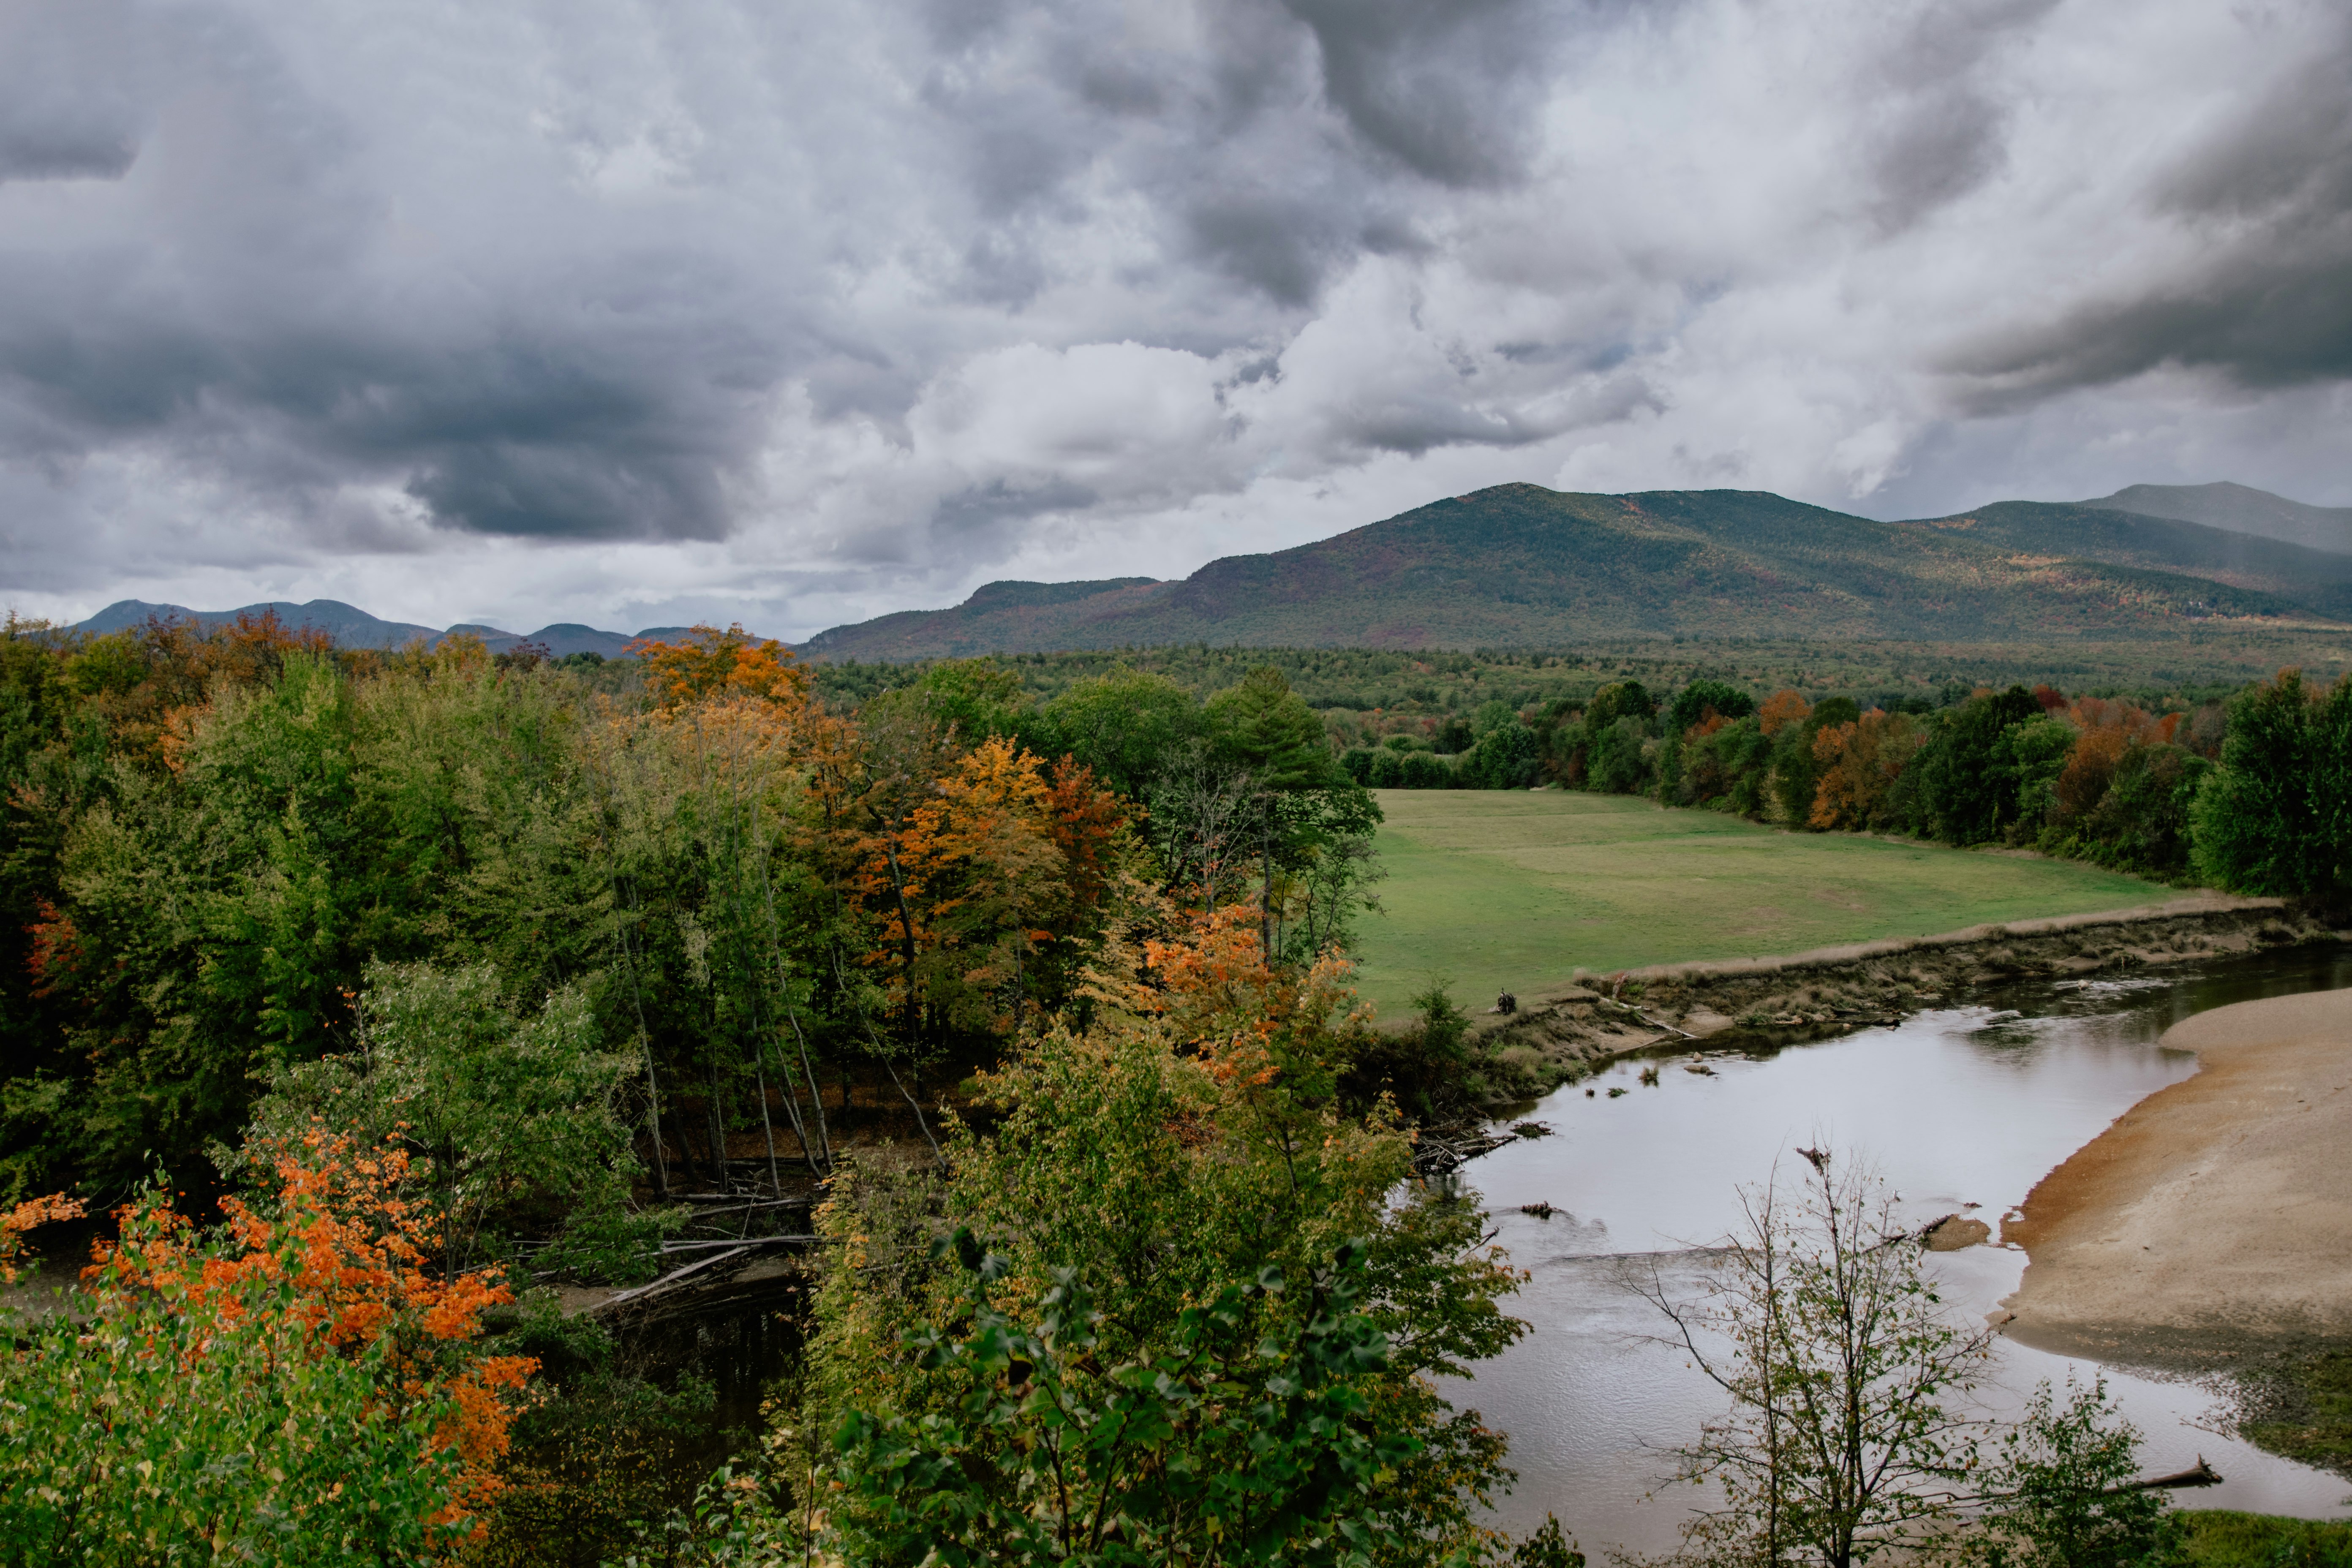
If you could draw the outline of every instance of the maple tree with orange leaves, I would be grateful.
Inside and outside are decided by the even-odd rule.
[[[409,1174],[404,1150],[365,1148],[320,1128],[274,1153],[276,1180],[268,1204],[224,1199],[225,1223],[204,1231],[173,1207],[160,1177],[122,1207],[60,1311],[17,1319],[14,1351],[0,1354],[0,1554],[11,1561],[112,1561],[161,1549],[270,1562],[446,1562],[478,1535],[503,1485],[497,1472],[537,1363],[483,1351],[483,1312],[514,1299],[495,1269],[449,1275],[431,1266],[437,1241],[431,1217],[404,1196]],[[79,1217],[80,1205],[56,1196],[21,1205],[0,1222],[0,1262],[39,1224]]]

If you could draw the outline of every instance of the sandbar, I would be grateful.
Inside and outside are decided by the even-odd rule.
[[[2017,1292],[2002,1304],[2015,1315],[2002,1331],[2042,1349],[2090,1356],[2191,1361],[2234,1353],[2253,1343],[2294,1344],[2352,1335],[2352,990],[2266,999],[2212,1009],[2173,1026],[2160,1044],[2197,1054],[2198,1072],[2139,1102],[2042,1181],[2002,1228],[2002,1240],[2022,1244],[2031,1260]]]

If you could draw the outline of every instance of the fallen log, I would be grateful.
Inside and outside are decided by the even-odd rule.
[[[814,1235],[789,1235],[770,1237],[750,1237],[712,1240],[691,1240],[661,1243],[660,1250],[664,1255],[719,1247],[752,1247],[793,1245],[816,1245],[822,1238]]]
[[[587,1310],[589,1313],[600,1313],[626,1303],[635,1302],[675,1286],[680,1281],[736,1258],[747,1255],[753,1249],[738,1242],[729,1250],[688,1265],[645,1285],[618,1294]]]
[[[2224,1478],[2213,1469],[2200,1454],[2195,1466],[2189,1469],[2167,1476],[2134,1481],[2113,1488],[2102,1495],[2118,1495],[2139,1491],[2208,1487],[2221,1484]]]

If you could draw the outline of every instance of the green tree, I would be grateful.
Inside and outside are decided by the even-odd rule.
[[[827,1430],[848,1409],[919,1414],[953,1408],[961,1384],[907,1360],[898,1344],[910,1321],[947,1332],[968,1313],[961,1276],[927,1258],[942,1224],[1003,1238],[1010,1270],[1038,1300],[1060,1269],[1076,1269],[1100,1312],[1092,1362],[1102,1369],[1154,1361],[1181,1339],[1186,1312],[1273,1267],[1287,1280],[1307,1280],[1353,1237],[1365,1244],[1360,1310],[1389,1340],[1386,1363],[1361,1370],[1357,1386],[1421,1451],[1397,1467],[1392,1502],[1433,1542],[1471,1543],[1477,1500],[1502,1482],[1501,1441],[1469,1413],[1451,1410],[1432,1381],[1496,1353],[1521,1331],[1496,1304],[1518,1276],[1481,1248],[1475,1205],[1416,1188],[1391,1201],[1411,1169],[1411,1143],[1384,1114],[1364,1121],[1341,1115],[1338,1081],[1368,1030],[1327,972],[1306,980],[1251,963],[1255,934],[1246,921],[1207,918],[1196,942],[1155,949],[1147,991],[1112,989],[1085,1040],[1058,1030],[1028,1043],[1015,1060],[980,1085],[997,1119],[987,1139],[960,1126],[950,1148],[952,1176],[928,1204],[898,1203],[884,1174],[862,1168],[839,1184],[822,1224],[842,1245],[819,1296],[812,1365],[817,1405],[803,1429]],[[1295,1296],[1258,1303],[1260,1333],[1294,1320]],[[1162,1009],[1150,1022],[1113,1005],[1122,996]]]
[[[1589,776],[1591,787],[1606,793],[1638,794],[1645,790],[1654,777],[1647,721],[1631,715],[1617,719],[1593,734],[1589,752]]]
[[[1119,793],[1132,799],[1145,799],[1166,763],[1202,730],[1202,708],[1188,692],[1162,675],[1139,673],[1123,668],[1078,682],[1044,706],[1038,729],[1038,742],[1050,755],[1070,754]]]
[[[2077,731],[2063,720],[2042,714],[2012,725],[2003,731],[1993,747],[1994,767],[2014,795],[2005,813],[2016,835],[2030,842],[2049,818],[2054,799],[2054,787],[2077,741]]]
[[[1950,1323],[1923,1264],[1921,1247],[1904,1235],[1885,1186],[1866,1173],[1833,1173],[1829,1152],[1807,1152],[1811,1172],[1795,1194],[1783,1193],[1778,1177],[1744,1194],[1745,1226],[1717,1251],[1713,1279],[1697,1300],[1676,1300],[1655,1272],[1639,1289],[1672,1324],[1665,1339],[1730,1397],[1731,1410],[1680,1451],[1682,1480],[1721,1487],[1722,1507],[1698,1513],[1685,1529],[1685,1556],[1705,1563],[1780,1563],[1794,1557],[1833,1568],[1850,1568],[1955,1515],[1955,1499],[1974,1482],[1979,1425],[1957,1405],[1983,1373],[1990,1335]]]
[[[1913,825],[1955,845],[1977,844],[1997,837],[2017,817],[2019,778],[2013,762],[2004,766],[2003,738],[2011,727],[2042,717],[2041,705],[2023,686],[2013,686],[2002,692],[1979,695],[1947,714],[1915,763],[1921,778],[1916,805],[1926,812],[1928,820]]]
[[[1241,683],[1212,697],[1206,707],[1206,718],[1212,747],[1219,756],[1249,773],[1258,789],[1276,792],[1328,787],[1338,773],[1323,722],[1294,691],[1279,670],[1270,666],[1253,670]]]
[[[1589,731],[1597,734],[1622,718],[1634,718],[1646,729],[1657,711],[1658,703],[1639,681],[1628,680],[1601,686],[1584,706],[1584,722]]]
[[[2203,877],[2230,891],[2263,896],[2334,898],[2352,885],[2352,680],[2340,680],[2324,695],[2306,689],[2299,670],[2289,669],[2240,695],[2231,704],[2219,766],[2203,779],[2192,809],[2195,867]]]
[[[1389,1483],[1422,1446],[1365,1387],[1390,1362],[1389,1340],[1360,1303],[1366,1289],[1366,1249],[1344,1245],[1292,1306],[1282,1270],[1267,1266],[1249,1284],[1224,1283],[1206,1301],[1181,1309],[1166,1333],[1106,1366],[1105,1315],[1074,1268],[1056,1268],[1028,1327],[991,1304],[988,1289],[1013,1267],[961,1232],[970,1332],[953,1337],[921,1330],[906,1337],[905,1352],[936,1385],[922,1414],[853,1407],[835,1428],[840,1547],[854,1562],[980,1568],[986,1564],[1330,1563],[1402,1554],[1420,1545],[1421,1517]]]
[[[1469,787],[1491,789],[1524,789],[1537,783],[1541,766],[1541,743],[1535,732],[1514,718],[1486,731],[1458,767]]]
[[[2191,875],[2191,812],[2200,784],[2215,764],[2183,747],[2135,741],[2125,747],[2105,791],[2067,842],[2067,851],[2112,868],[2178,881]]]

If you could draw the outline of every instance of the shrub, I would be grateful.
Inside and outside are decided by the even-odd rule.
[[[512,1299],[495,1273],[453,1274],[425,1266],[438,1241],[427,1223],[397,1197],[406,1156],[314,1133],[276,1161],[277,1189],[266,1210],[226,1199],[228,1225],[207,1236],[173,1211],[161,1177],[137,1193],[67,1310],[9,1323],[14,1352],[0,1358],[0,1561],[107,1563],[220,1559],[282,1563],[431,1561],[478,1531],[479,1515],[501,1488],[495,1471],[534,1361],[482,1353],[481,1311]]]

